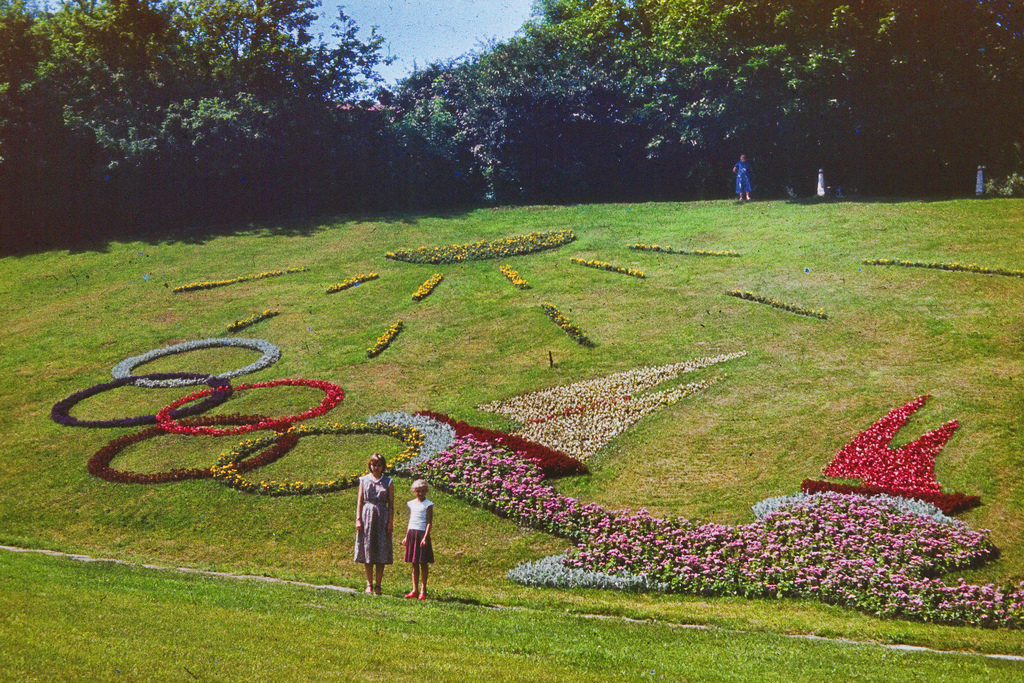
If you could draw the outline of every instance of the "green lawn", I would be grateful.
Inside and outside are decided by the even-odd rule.
[[[486,607],[460,600],[411,601],[249,581],[233,581],[108,564],[85,564],[67,559],[0,553],[0,633],[6,646],[0,651],[0,669],[18,680],[188,680],[219,681],[318,680],[479,681],[762,681],[783,673],[786,681],[1018,681],[1022,663],[973,655],[899,651],[868,644],[854,644],[787,637],[776,633],[686,628],[666,622],[600,618],[552,609]]]
[[[361,588],[362,568],[350,562],[354,491],[291,499],[242,494],[209,480],[147,486],[109,483],[89,475],[84,464],[107,441],[136,430],[67,428],[49,420],[50,406],[73,392],[110,380],[110,369],[122,360],[175,342],[225,336],[266,339],[282,347],[281,361],[234,384],[300,377],[343,385],[347,399],[322,421],[359,421],[383,410],[431,410],[486,427],[511,430],[516,426],[475,406],[516,394],[634,368],[744,350],[748,356],[695,373],[718,381],[712,387],[646,418],[590,460],[591,475],[559,481],[560,491],[600,504],[730,524],[748,522],[752,503],[795,492],[804,478],[815,478],[840,447],[891,409],[925,392],[933,396],[896,437],[903,444],[953,418],[962,425],[935,462],[942,489],[981,496],[982,506],[959,516],[975,528],[990,528],[1001,559],[962,575],[972,582],[1024,581],[1024,432],[1022,278],[863,264],[864,259],[959,262],[1010,270],[1024,268],[1024,203],[1018,200],[936,202],[643,204],[481,210],[446,216],[406,216],[261,226],[209,237],[185,231],[175,239],[108,244],[103,250],[59,251],[1,260],[0,299],[10,327],[0,342],[0,438],[6,457],[0,472],[0,543]],[[556,678],[557,664],[584,672],[599,666],[579,643],[506,633],[513,616],[496,617],[476,604],[522,607],[546,632],[617,633],[608,671],[643,654],[624,646],[631,628],[643,628],[653,643],[702,638],[702,656],[717,657],[715,639],[724,639],[753,661],[778,648],[803,661],[816,681],[826,659],[923,657],[779,638],[794,633],[1024,655],[1021,634],[890,621],[810,602],[711,600],[677,596],[531,590],[503,577],[516,563],[563,551],[565,541],[519,527],[448,496],[431,494],[437,505],[435,592],[446,602],[428,607],[437,633],[460,629],[478,639],[465,663],[444,661],[435,642],[430,664],[439,679],[447,665],[468,676],[497,647],[506,671]],[[223,629],[225,643],[250,638],[237,605],[255,599],[267,641],[281,622],[329,618],[305,605],[340,601],[342,612],[368,630],[367,609],[389,638],[401,639],[410,605],[230,583],[209,590],[236,607],[222,614],[209,606],[187,617]],[[140,578],[124,567],[94,566],[62,569],[89,608],[67,621],[15,590],[6,599],[4,628],[30,623],[45,632],[100,629],[91,617],[106,598],[102,581],[141,581],[152,596],[209,581],[183,578]],[[568,227],[579,239],[558,249],[503,260],[418,266],[384,259],[385,251],[471,242]],[[306,479],[360,470],[370,450],[397,453],[401,446],[383,437],[311,437],[260,476]],[[142,473],[208,465],[242,438],[163,436],[128,449],[113,465]],[[94,420],[154,412],[188,391],[121,388],[81,402],[73,415]],[[184,619],[158,600],[139,599],[124,607],[149,624],[132,648],[139,678],[158,676],[144,661],[168,662],[158,625]],[[306,387],[242,391],[215,412],[288,414],[316,405],[323,395]],[[154,361],[144,371],[223,372],[255,361],[255,351],[213,348]],[[279,648],[258,648],[259,669],[192,670],[200,679],[265,677],[294,664]],[[305,272],[176,295],[173,286],[304,266]],[[574,343],[539,307],[550,301],[597,344],[593,349]],[[828,314],[821,320],[725,295],[734,288]],[[692,250],[737,251],[739,259],[630,251],[635,242]],[[50,560],[0,560],[5,582],[43,571]],[[48,660],[48,653],[30,647],[1,667],[29,673]],[[380,334],[400,318],[406,327],[390,348],[371,360],[365,354]],[[658,620],[643,626],[569,618],[565,611]],[[644,271],[644,279],[572,264],[573,257]],[[671,680],[702,680],[679,656],[665,657]],[[281,314],[229,335],[227,325],[269,308]],[[381,278],[328,296],[327,287],[368,271]],[[94,670],[115,660],[75,648],[64,652]],[[405,566],[397,565],[385,581],[393,597],[406,591]],[[411,299],[418,286],[439,271],[445,278],[422,303]],[[497,268],[506,262],[532,287],[516,290]],[[682,632],[663,623],[711,624],[731,631]],[[352,671],[361,660],[341,658],[322,665]],[[735,669],[739,679],[758,680],[758,669]],[[296,629],[295,641],[320,642]]]

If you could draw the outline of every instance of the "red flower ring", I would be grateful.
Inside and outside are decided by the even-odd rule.
[[[193,435],[208,435],[217,436],[232,435],[267,429],[279,429],[301,421],[322,415],[339,404],[344,398],[344,390],[338,385],[325,381],[297,379],[284,379],[275,381],[235,386],[234,391],[283,385],[312,387],[324,391],[326,395],[324,399],[317,407],[303,413],[282,418],[266,418],[258,423],[242,425],[233,429],[221,429],[205,426],[192,426],[176,423],[172,415],[173,411],[181,406],[210,394],[213,390],[203,390],[177,400],[157,413],[157,424],[163,429],[169,432]]]
[[[128,446],[159,436],[167,435],[169,432],[158,426],[153,426],[133,434],[127,435],[113,440],[94,454],[87,464],[87,470],[93,475],[108,481],[120,483],[156,484],[193,479],[205,479],[212,478],[212,468],[173,469],[166,472],[147,474],[117,470],[110,467],[112,460]],[[236,468],[240,472],[247,472],[276,460],[293,448],[298,443],[298,437],[282,433],[273,448],[265,450],[255,457],[239,461]],[[267,420],[267,417],[260,415],[226,415],[221,416],[186,419],[182,423],[191,426],[230,425],[256,424]]]

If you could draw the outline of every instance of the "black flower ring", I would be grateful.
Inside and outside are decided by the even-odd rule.
[[[213,393],[203,401],[184,407],[171,414],[178,418],[201,413],[225,402],[232,395],[232,388],[228,379],[193,373],[154,373],[149,375],[124,377],[79,391],[56,403],[51,410],[51,417],[55,422],[67,426],[98,428],[127,427],[156,424],[157,420],[154,414],[108,420],[81,420],[71,416],[70,411],[80,401],[103,392],[126,385],[134,385],[140,379],[160,381],[167,380],[193,380],[207,384],[214,389]]]

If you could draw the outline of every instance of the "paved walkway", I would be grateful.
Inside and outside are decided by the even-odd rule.
[[[180,572],[227,579],[260,581],[266,583],[291,585],[353,594],[361,592],[351,588],[329,585],[322,585],[255,575],[237,574],[204,570],[186,567],[177,567],[148,564],[138,564],[123,560],[108,558],[97,558],[89,556],[42,549],[29,549],[0,545],[0,550],[25,553],[34,553],[86,562],[106,562],[148,569]],[[838,638],[827,638],[811,635],[801,635],[781,634],[791,638],[822,641],[844,644],[886,648],[892,650],[964,656],[974,656],[1013,661],[1024,662],[1024,656],[979,653],[963,651],[946,651],[908,645],[874,643]],[[613,617],[601,615],[577,615],[588,618],[623,621],[640,621],[621,617]],[[668,624],[675,627],[708,630],[715,630],[719,627],[684,624]],[[498,605],[490,605],[491,608],[507,609]],[[529,608],[509,608],[525,610]]]

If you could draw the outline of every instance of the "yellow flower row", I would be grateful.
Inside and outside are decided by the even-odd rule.
[[[916,262],[904,260],[884,259],[866,259],[862,262],[868,265],[895,265],[907,267],[912,267],[938,269],[953,271],[970,272],[982,274],[992,274],[1016,277],[1024,277],[1024,270],[1012,270],[984,267],[974,263],[963,264],[958,262]]]
[[[245,319],[240,321],[236,321],[227,328],[228,332],[236,332],[241,330],[263,320],[279,315],[280,311],[268,309],[262,312],[256,313]]]
[[[367,350],[367,357],[372,358],[378,355],[388,348],[392,342],[404,328],[403,322],[399,320],[390,327],[384,334],[379,337],[373,347]]]
[[[556,323],[569,336],[580,344],[587,347],[591,347],[595,346],[594,342],[589,339],[578,327],[562,315],[558,309],[553,305],[549,303],[541,303],[541,307],[552,321]]]
[[[559,247],[576,239],[576,234],[570,230],[532,232],[524,236],[516,236],[491,242],[483,240],[473,243],[450,245],[442,247],[421,247],[412,251],[400,250],[386,253],[385,258],[415,263],[454,263],[473,260],[485,260],[520,255]]]
[[[357,485],[360,475],[356,473],[344,475],[328,480],[309,482],[302,481],[284,482],[269,480],[251,481],[238,474],[237,463],[258,451],[273,446],[280,436],[274,435],[255,439],[247,439],[230,451],[221,454],[216,465],[212,469],[213,477],[229,486],[246,492],[272,496],[326,493],[345,489]],[[346,425],[338,423],[330,423],[323,426],[291,426],[286,433],[300,437],[316,435],[376,434],[394,437],[406,445],[400,454],[391,459],[391,468],[407,463],[418,454],[424,440],[423,433],[411,426],[403,427],[380,423],[354,423]]]
[[[727,295],[768,305],[779,309],[784,310],[798,314],[825,320],[828,318],[823,309],[808,309],[792,304],[784,302],[771,298],[764,297],[748,291],[734,290],[727,290]]]
[[[614,272],[640,278],[645,278],[645,274],[641,270],[632,269],[616,266],[606,262],[594,260],[586,260],[578,258],[571,258],[570,261],[577,264],[592,268]]]
[[[358,285],[366,281],[378,279],[379,275],[376,273],[369,273],[363,274],[361,273],[347,279],[328,288],[325,293],[329,294],[339,292]]]
[[[678,250],[671,247],[663,246],[655,244],[646,244],[637,243],[629,245],[630,249],[642,251],[650,251],[682,255],[716,256],[735,257],[741,256],[738,252],[732,251],[685,250]]]
[[[443,274],[439,273],[435,273],[434,275],[422,284],[412,296],[412,299],[416,301],[421,301],[431,294],[434,289],[443,279]]]
[[[530,288],[530,285],[520,276],[518,272],[507,265],[502,265],[498,268],[506,278],[516,287],[523,290]]]
[[[258,274],[241,276],[232,279],[215,281],[197,282],[176,287],[172,290],[175,293],[214,288],[242,282],[280,276],[286,274],[309,271],[304,267],[290,268],[283,270],[266,271]]]

